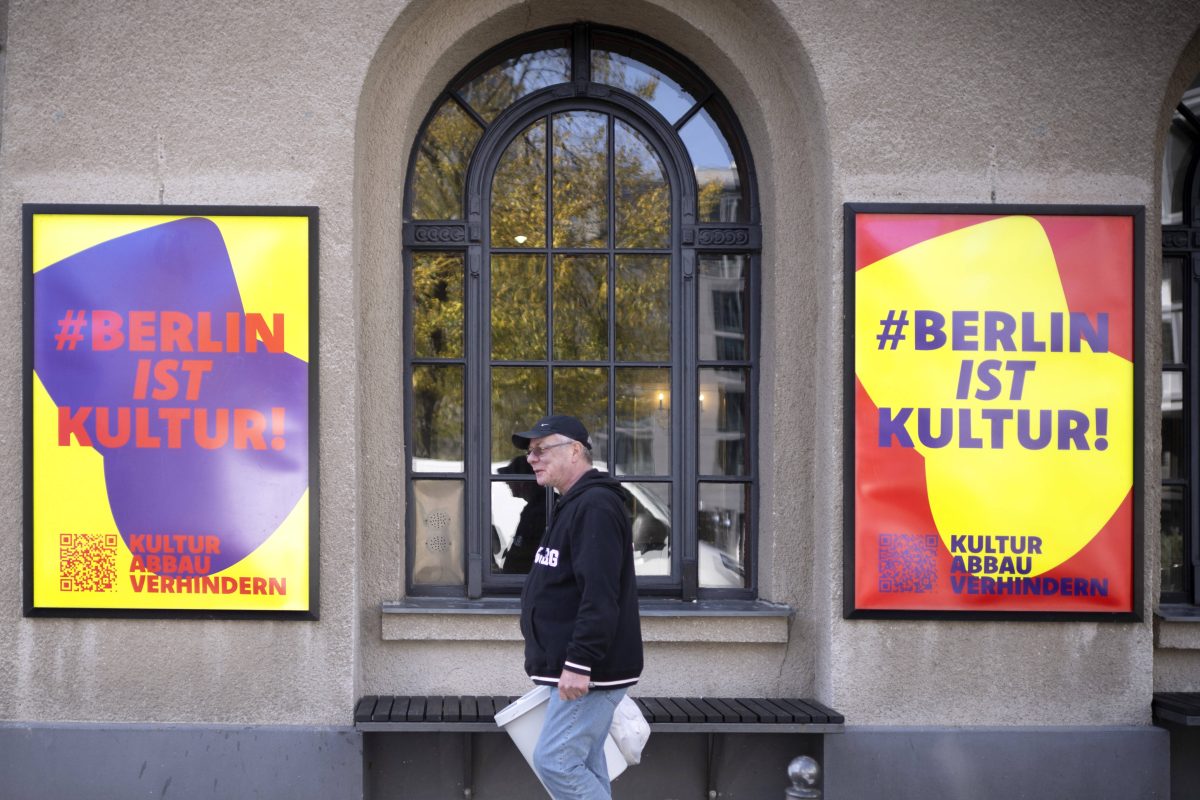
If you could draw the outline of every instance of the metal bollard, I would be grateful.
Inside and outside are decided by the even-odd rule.
[[[787,770],[789,779],[792,785],[786,789],[785,800],[822,800],[822,790],[816,787],[820,777],[820,766],[816,759],[809,756],[799,756],[790,762]]]

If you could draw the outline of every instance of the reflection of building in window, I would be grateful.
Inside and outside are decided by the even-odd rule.
[[[1195,119],[1200,116],[1200,78],[1184,93],[1179,105],[1183,107],[1175,112],[1168,134],[1164,152],[1162,189],[1162,225],[1188,224],[1183,220],[1184,187],[1187,182],[1187,175],[1195,150]],[[1193,117],[1189,120],[1182,109],[1187,109]]]
[[[721,360],[738,360],[744,357],[744,344],[741,297],[741,291],[730,291],[714,290],[712,294],[713,314],[713,324],[717,348],[716,359]]]
[[[747,358],[746,346],[744,306],[746,269],[743,255],[731,256],[715,256],[706,258],[702,266],[701,285],[703,292],[700,298],[701,306],[699,316],[701,358],[713,360],[726,360],[739,361]]]
[[[615,463],[627,465],[628,474],[654,474],[655,431],[651,425],[635,425],[631,427],[620,427],[616,430],[614,440]]]
[[[1164,475],[1180,474],[1183,465],[1178,462],[1182,454],[1165,443],[1183,441],[1183,373],[1165,368],[1170,365],[1183,363],[1182,332],[1183,304],[1177,296],[1178,277],[1167,274],[1162,283],[1162,332],[1164,371],[1162,385],[1162,416],[1163,432],[1162,467]],[[1177,272],[1170,269],[1172,265],[1165,258],[1164,272]]]
[[[730,163],[727,168],[715,167],[697,167],[696,172],[697,181],[704,192],[704,187],[711,187],[709,191],[715,195],[715,214],[711,214],[711,221],[728,222],[740,221],[741,205],[741,192],[736,164]]]

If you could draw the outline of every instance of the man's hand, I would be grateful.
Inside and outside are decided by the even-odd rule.
[[[558,688],[560,699],[567,701],[575,700],[587,694],[589,690],[589,677],[566,670],[563,670],[558,680]]]

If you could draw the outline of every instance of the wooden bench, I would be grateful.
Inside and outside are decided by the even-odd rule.
[[[708,791],[712,792],[717,785],[714,767],[718,760],[720,734],[810,734],[820,736],[844,731],[844,716],[816,700],[784,698],[711,698],[653,697],[632,695],[653,732],[707,734],[706,770]],[[472,739],[474,734],[503,732],[494,721],[494,714],[518,698],[507,696],[413,696],[369,695],[359,699],[354,711],[355,728],[365,733],[459,732],[464,734],[464,777],[467,798],[473,796]],[[816,747],[819,761],[824,747]]]
[[[672,732],[815,733],[838,733],[844,729],[844,716],[813,699],[695,698],[633,696],[652,731]],[[354,712],[355,728],[365,732],[415,732],[419,731],[466,732],[499,732],[494,719],[495,712],[515,701],[517,697],[499,696],[371,696],[360,698]]]
[[[1188,727],[1200,727],[1200,692],[1157,692],[1153,694],[1152,713],[1155,724],[1168,723]]]

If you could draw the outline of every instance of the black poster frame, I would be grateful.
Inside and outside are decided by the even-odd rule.
[[[319,521],[320,506],[319,473],[319,207],[306,206],[81,204],[27,203],[22,205],[23,465],[23,615],[29,617],[261,620],[319,621],[320,574]],[[308,360],[307,369],[308,499],[308,585],[307,608],[300,610],[271,610],[56,607],[34,605],[34,443],[33,418],[34,360],[34,283],[33,278],[34,218],[41,215],[171,216],[176,217],[303,217],[307,223]]]
[[[1145,565],[1144,518],[1145,467],[1144,440],[1145,348],[1145,206],[1129,205],[981,204],[931,203],[871,203],[849,202],[843,204],[843,613],[844,619],[886,619],[984,621],[1071,621],[1140,622],[1144,619]],[[1132,222],[1132,285],[1130,289],[1133,326],[1133,456],[1131,558],[1132,607],[1127,611],[998,611],[858,608],[856,601],[856,441],[855,286],[857,235],[856,220],[859,214],[1029,216],[1101,216],[1128,217]]]

